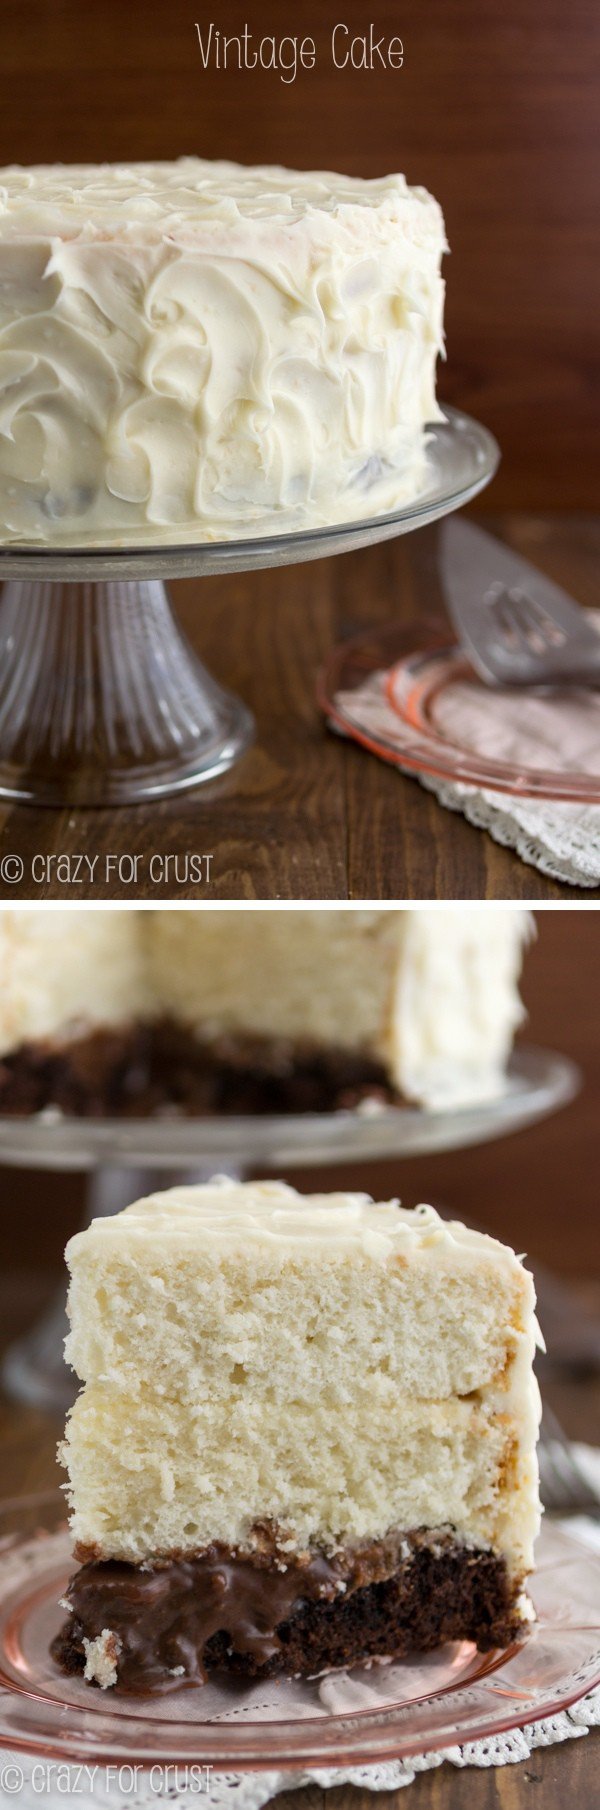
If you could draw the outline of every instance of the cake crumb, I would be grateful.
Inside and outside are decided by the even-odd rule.
[[[122,1643],[118,1635],[111,1629],[105,1628],[94,1640],[83,1638],[83,1645],[86,1657],[84,1676],[87,1682],[95,1681],[103,1690],[117,1684],[117,1661],[122,1648]]]
[[[373,1095],[365,1095],[358,1103],[356,1110],[357,1116],[367,1119],[376,1118],[382,1115],[387,1108],[388,1102],[384,1100],[379,1096]]]

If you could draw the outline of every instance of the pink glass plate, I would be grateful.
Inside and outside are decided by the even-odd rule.
[[[66,1762],[148,1765],[155,1763],[201,1764],[234,1771],[370,1762],[413,1755],[489,1737],[560,1712],[600,1682],[600,1558],[563,1530],[548,1524],[541,1534],[531,1596],[538,1616],[521,1642],[502,1652],[480,1655],[471,1643],[457,1643],[405,1663],[382,1663],[312,1681],[276,1680],[249,1688],[238,1682],[181,1691],[162,1699],[134,1700],[98,1690],[62,1675],[49,1656],[49,1645],[64,1613],[57,1604],[72,1566],[62,1498],[58,1493],[5,1504],[0,1513],[0,1746]]]
[[[561,764],[559,752],[565,741],[566,714],[578,710],[580,744],[600,745],[600,694],[583,690],[508,693],[486,687],[476,675],[461,650],[416,623],[408,627],[389,626],[363,635],[334,649],[319,682],[319,704],[332,725],[384,759],[408,771],[468,784],[509,795],[560,801],[600,803],[600,773]],[[452,734],[447,723],[448,707],[463,695],[465,686],[485,713],[485,732],[493,745],[495,712],[513,708],[518,723],[530,699],[539,735],[540,754],[518,764],[486,754],[456,736],[454,711]],[[548,766],[547,747],[557,750],[556,763]]]

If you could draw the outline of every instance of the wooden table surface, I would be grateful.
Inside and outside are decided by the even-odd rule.
[[[0,811],[0,856],[17,855],[23,860],[23,880],[13,887],[0,881],[0,898],[9,899],[283,899],[562,899],[600,896],[551,882],[454,813],[447,812],[415,780],[404,777],[355,745],[339,740],[325,726],[314,697],[317,671],[332,646],[367,625],[444,619],[436,567],[435,527],[359,553],[289,568],[223,578],[179,582],[173,588],[178,613],[191,641],[216,676],[241,694],[257,716],[257,743],[230,775],[177,799],[115,811],[40,811],[24,807]],[[598,604],[600,517],[514,515],[488,524],[586,605]],[[99,857],[93,883],[80,875],[63,884],[50,858],[58,855]],[[142,855],[139,887],[106,871],[107,855]],[[198,888],[187,876],[190,854],[211,855],[210,882]],[[156,850],[164,857],[164,879],[149,880],[149,857]],[[32,879],[33,854],[43,858],[45,879]]]
[[[592,1810],[596,1804],[600,1754],[600,1730],[583,1738],[534,1752],[528,1761],[498,1770],[458,1771],[448,1765],[417,1777],[407,1791],[373,1795],[349,1786],[326,1792],[315,1787],[280,1794],[276,1810],[324,1810],[359,1810],[417,1810],[529,1810],[538,1804],[541,1810],[564,1810],[568,1801],[573,1810]],[[52,1488],[60,1480],[54,1453],[60,1425],[50,1417],[0,1399],[0,1498]],[[596,1436],[600,1419],[600,1378],[575,1384],[552,1379],[545,1391],[570,1434],[583,1438]],[[3,1344],[29,1325],[42,1306],[48,1291],[41,1278],[22,1274],[19,1280],[6,1275],[0,1280],[0,1324]],[[590,1293],[586,1290],[586,1305],[591,1305]]]

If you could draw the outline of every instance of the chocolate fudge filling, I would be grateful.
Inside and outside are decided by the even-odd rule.
[[[132,1693],[160,1692],[205,1682],[212,1673],[228,1672],[254,1679],[280,1673],[307,1675],[350,1666],[373,1657],[399,1658],[412,1649],[425,1650],[452,1640],[469,1639],[483,1650],[505,1647],[522,1629],[517,1604],[519,1586],[510,1579],[504,1560],[494,1553],[461,1545],[451,1534],[418,1531],[348,1553],[303,1555],[287,1562],[259,1552],[241,1553],[217,1544],[196,1558],[176,1558],[146,1569],[118,1561],[94,1561],[84,1564],[68,1586],[69,1619],[53,1642],[52,1654],[65,1672],[84,1671],[87,1644],[109,1630],[120,1689]]]
[[[60,1046],[42,1042],[28,1044],[0,1059],[0,1114],[23,1116],[54,1107],[68,1115],[87,1117],[175,1115],[192,1116],[321,1112],[355,1107],[368,1098],[395,1105],[399,1100],[379,1063],[349,1052],[295,1047],[283,1041],[227,1037],[210,1047],[200,1044],[190,1032],[166,1020],[121,1031],[98,1030]]]

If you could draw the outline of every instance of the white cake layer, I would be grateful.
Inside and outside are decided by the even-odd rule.
[[[138,1202],[119,1215],[97,1219],[68,1243],[71,1330],[65,1354],[83,1382],[105,1381],[130,1391],[139,1385],[141,1339],[145,1370],[157,1393],[191,1399],[224,1385],[240,1366],[251,1371],[253,1393],[294,1400],[299,1373],[312,1393],[322,1386],[324,1373],[343,1403],[351,1395],[357,1376],[380,1366],[396,1385],[424,1400],[463,1394],[503,1381],[507,1358],[518,1348],[534,1293],[531,1277],[504,1246],[454,1223],[443,1222],[433,1209],[403,1210],[395,1202],[375,1205],[364,1195],[303,1196],[279,1182],[239,1184],[217,1179],[212,1185],[175,1188]]]
[[[147,1013],[150,1003],[136,914],[122,911],[47,911],[42,908],[26,911],[0,910],[0,1057],[27,1043],[77,1035],[99,1027],[124,1026]]]
[[[522,1011],[518,989],[522,952],[529,925],[527,913],[490,906],[486,909],[371,911],[151,912],[0,912],[0,1056],[36,1039],[64,1040],[98,1025],[124,1026],[139,1017],[172,1017],[208,1045],[223,1036],[276,1039],[288,1045],[362,1053],[382,1063],[390,1079],[407,1098],[431,1107],[458,1106],[494,1097],[503,1090],[505,1064]]]
[[[290,1551],[312,1545],[331,1547],[382,1538],[390,1531],[451,1526],[459,1537],[503,1553],[514,1576],[531,1567],[533,1516],[527,1499],[535,1500],[535,1465],[516,1459],[516,1433],[512,1422],[483,1404],[455,1398],[436,1404],[405,1397],[384,1373],[369,1373],[342,1406],[334,1390],[324,1384],[314,1397],[299,1378],[297,1397],[285,1403],[255,1395],[250,1376],[196,1404],[158,1397],[151,1387],[133,1396],[95,1384],[86,1390],[72,1413],[65,1447],[74,1511],[70,1527],[82,1554],[144,1563],[152,1556],[198,1552],[218,1540],[242,1549],[251,1545],[253,1525],[274,1522],[280,1530],[280,1543]]]
[[[304,1046],[366,1052],[385,1059],[394,1040],[393,1005],[395,982],[409,933],[408,911],[267,911],[261,909],[232,914],[216,910],[153,913],[147,928],[151,979],[155,997],[204,1043],[242,1034],[252,1038],[271,1038]]]
[[[483,911],[461,908],[441,914],[431,910],[254,912],[235,915],[235,929],[223,912],[156,913],[152,930],[152,985],[163,1004],[204,1041],[239,1032],[355,1052],[365,1051],[381,1062],[405,1096],[431,1106],[450,1106],[493,1097],[502,1089],[504,1069],[516,1028],[523,1015],[518,989],[524,943],[531,930],[527,913],[489,906]]]
[[[514,1573],[529,1569],[538,1514],[535,1450],[539,1405],[532,1369],[535,1330],[533,1281],[510,1250],[457,1224],[446,1225],[430,1207],[404,1212],[394,1203],[373,1204],[364,1196],[300,1197],[282,1184],[219,1183],[154,1196],[74,1237],[69,1246],[71,1332],[66,1354],[87,1384],[69,1419],[64,1451],[70,1475],[75,1539],[105,1555],[139,1560],[157,1552],[196,1550],[216,1539],[244,1545],[256,1520],[281,1521],[291,1545],[382,1537],[392,1529],[453,1524],[462,1535],[503,1551]]]
[[[170,164],[8,167],[0,175],[0,538],[50,543],[85,538],[209,539],[365,517],[416,496],[425,472],[424,424],[437,418],[434,371],[442,343],[444,227],[437,202],[396,174],[376,181],[271,168],[246,168],[187,157]]]

